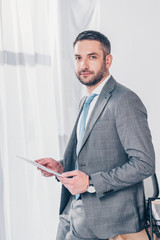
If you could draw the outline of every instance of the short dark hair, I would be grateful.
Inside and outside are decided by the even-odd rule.
[[[105,56],[109,54],[110,54],[111,50],[111,46],[110,42],[106,36],[101,33],[97,31],[89,30],[81,32],[79,35],[78,35],[73,43],[73,46],[75,46],[75,45],[78,41],[87,40],[95,40],[100,42],[103,48],[104,54]]]

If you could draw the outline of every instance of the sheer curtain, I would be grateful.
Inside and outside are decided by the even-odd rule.
[[[44,157],[54,157],[56,160],[62,158],[64,150],[70,134],[76,114],[76,110],[83,91],[74,74],[72,42],[79,32],[90,28],[96,29],[98,25],[99,1],[93,0],[83,1],[85,0],[34,0],[1,0],[0,5],[0,119],[0,233],[0,240],[34,240],[55,239],[56,232],[58,221],[58,215],[60,191],[60,184],[56,182],[54,178],[43,178],[35,168],[16,158],[16,154],[32,159],[36,159]]]

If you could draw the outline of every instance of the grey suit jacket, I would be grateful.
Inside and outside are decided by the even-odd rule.
[[[87,192],[82,194],[82,199],[87,219],[91,229],[98,238],[103,239],[109,238],[119,234],[133,233],[144,229],[144,220],[145,204],[143,184],[143,179],[153,174],[155,170],[155,159],[151,136],[147,121],[147,113],[143,104],[137,95],[133,92],[115,81],[113,77],[110,77],[101,92],[94,108],[91,114],[82,143],[81,149],[77,159],[76,152],[76,130],[78,117],[65,152],[63,164],[64,171],[69,171],[74,169],[75,161],[78,160],[79,170],[91,176],[91,177],[97,193],[91,194]],[[70,197],[69,191],[63,186],[62,189],[60,213],[62,213]]]

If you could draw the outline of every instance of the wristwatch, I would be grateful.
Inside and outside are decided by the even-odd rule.
[[[89,174],[89,185],[87,189],[87,192],[91,193],[95,193],[96,191],[94,186],[92,182],[91,176]]]

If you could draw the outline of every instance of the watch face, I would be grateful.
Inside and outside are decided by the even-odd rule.
[[[95,189],[93,185],[90,185],[87,190],[89,193],[95,193]]]

